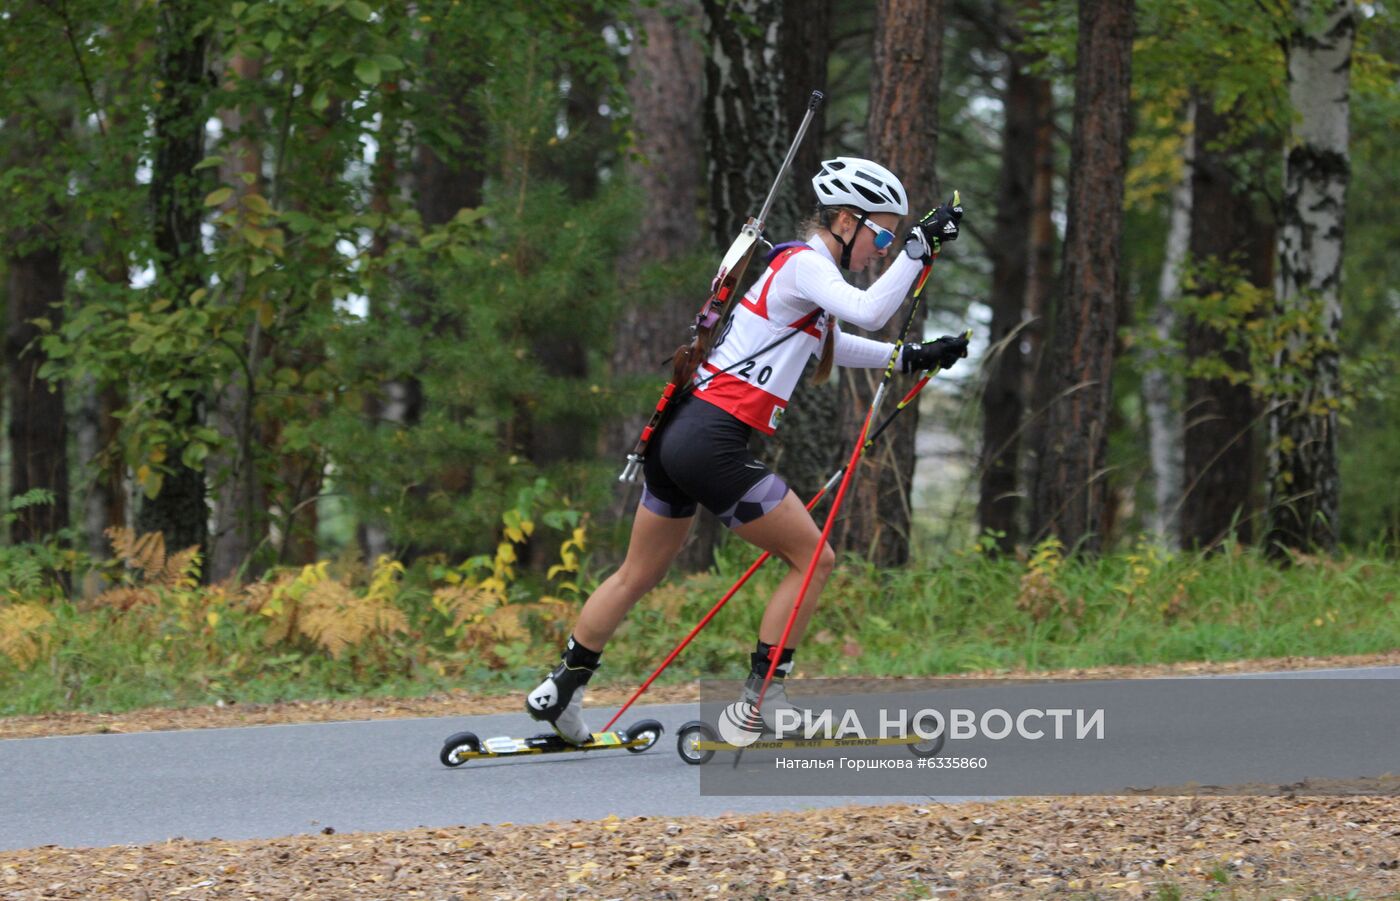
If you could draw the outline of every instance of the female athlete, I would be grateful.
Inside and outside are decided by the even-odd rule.
[[[775,650],[821,536],[818,525],[783,480],[749,452],[750,432],[774,433],[809,356],[821,355],[816,377],[823,380],[833,364],[849,367],[883,368],[895,345],[842,333],[836,319],[870,330],[882,328],[899,307],[922,268],[943,242],[957,239],[962,208],[944,205],[919,220],[907,234],[904,250],[868,290],[848,284],[840,271],[860,272],[889,253],[908,205],[902,184],[889,170],[868,160],[844,157],[826,161],[812,181],[819,209],[804,231],[808,241],[775,248],[766,270],[742,299],[719,336],[708,333],[713,326],[700,322],[699,343],[677,353],[676,384],[690,386],[651,441],[644,463],[645,482],[624,562],[587,599],[557,667],[526,698],[526,711],[575,745],[592,738],[581,714],[584,687],[598,666],[605,645],[633,605],[660,582],[685,541],[699,505],[704,505],[738,536],[787,563],[789,569],[769,600],[761,624],[745,695],[753,703],[775,652],[780,660],[761,708],[768,724],[775,708],[789,706],[782,683],[836,558],[829,545],[824,547],[786,648]],[[946,336],[928,344],[905,344],[899,364],[905,373],[947,367],[966,355],[966,339]]]

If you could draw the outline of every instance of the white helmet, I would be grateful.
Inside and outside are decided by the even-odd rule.
[[[868,160],[850,157],[840,157],[823,162],[821,171],[811,180],[820,206],[850,206],[868,213],[887,212],[902,216],[909,212],[904,191],[899,179],[886,168]]]

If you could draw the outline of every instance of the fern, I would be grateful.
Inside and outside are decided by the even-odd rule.
[[[301,637],[338,659],[352,648],[370,639],[409,631],[407,615],[394,605],[398,576],[404,572],[403,565],[382,556],[376,565],[365,595],[357,595],[349,585],[330,577],[328,561],[306,566],[296,575],[286,574],[274,582],[249,586],[244,592],[244,603],[270,620],[263,641],[271,645]]]
[[[139,606],[152,606],[159,603],[159,596],[151,589],[140,586],[123,585],[115,587],[103,592],[94,598],[91,603],[95,607],[107,607],[119,610],[126,611]]]
[[[1072,603],[1056,583],[1056,578],[1064,563],[1063,546],[1059,539],[1052,536],[1037,545],[1027,565],[1027,571],[1021,576],[1016,603],[1017,608],[1029,615],[1034,622],[1041,623],[1057,612],[1075,619],[1083,614],[1083,599],[1079,599],[1077,605]]]
[[[488,615],[491,610],[504,602],[502,595],[493,589],[480,586],[459,583],[437,589],[433,595],[433,607],[452,622],[445,633],[450,636],[458,633],[463,625],[479,623]]]
[[[46,643],[46,628],[56,620],[52,613],[42,605],[35,603],[21,603],[0,608],[0,653],[21,670],[26,670],[37,661],[42,654]]]
[[[110,527],[104,533],[111,542],[118,561],[128,569],[139,570],[144,574],[162,571],[165,565],[165,544],[163,534],[157,531],[138,536],[133,530],[122,527]]]
[[[133,530],[122,527],[111,527],[103,533],[110,539],[118,563],[128,571],[128,576],[139,570],[140,578],[132,577],[139,588],[191,589],[197,585],[201,566],[199,545],[189,547],[173,555],[167,555],[163,534],[158,531],[137,536]],[[126,586],[107,592],[95,599],[94,603],[127,609],[137,603],[153,603],[157,597],[154,592],[147,591],[143,594],[136,594],[125,590]]]

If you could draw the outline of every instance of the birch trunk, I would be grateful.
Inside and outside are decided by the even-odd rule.
[[[1151,527],[1161,542],[1171,549],[1180,546],[1180,512],[1184,459],[1182,414],[1179,399],[1179,386],[1161,362],[1161,350],[1154,348],[1144,354],[1143,400],[1149,428],[1150,458],[1154,488],[1154,508]],[[1169,225],[1163,264],[1158,285],[1158,301],[1151,318],[1153,334],[1160,346],[1166,346],[1176,332],[1176,306],[1180,298],[1182,268],[1186,259],[1190,235],[1195,133],[1190,124],[1195,120],[1195,102],[1192,98],[1186,110],[1187,129],[1183,137],[1182,156],[1182,174],[1171,195]]]
[[[702,0],[703,26],[708,52],[704,62],[704,129],[708,169],[710,245],[720,254],[728,247],[749,215],[757,215],[783,159],[790,139],[783,114],[783,70],[778,64],[782,43],[783,3],[760,0]],[[692,538],[678,560],[681,566],[691,570],[708,568],[721,530],[718,520],[702,508]],[[789,235],[799,216],[790,177],[782,194],[777,198],[765,224],[768,235]],[[761,257],[752,263],[748,273],[751,279],[763,268]]]
[[[1269,413],[1269,547],[1275,550],[1334,549],[1337,543],[1339,487],[1337,444],[1339,382],[1337,345],[1340,333],[1345,194],[1349,176],[1349,73],[1356,28],[1355,0],[1298,0],[1294,5],[1294,29],[1287,47],[1289,97],[1296,112],[1285,162],[1285,188],[1279,246],[1280,266],[1276,310],[1278,317],[1302,315],[1309,326],[1288,336],[1274,363],[1283,381]]]

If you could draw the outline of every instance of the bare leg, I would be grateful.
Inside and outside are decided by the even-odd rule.
[[[593,592],[585,603],[573,631],[574,638],[585,647],[595,651],[602,651],[626,615],[637,601],[660,582],[684,543],[694,518],[674,519],[660,516],[639,505],[635,516],[626,557],[622,565]]]
[[[780,640],[800,587],[821,538],[820,530],[795,494],[790,490],[776,508],[758,519],[733,529],[734,533],[785,561],[790,569],[773,594],[764,613],[759,634],[760,641],[776,646]],[[834,566],[835,554],[829,545],[825,544],[787,643],[787,647],[797,647],[817,606],[817,600]]]

